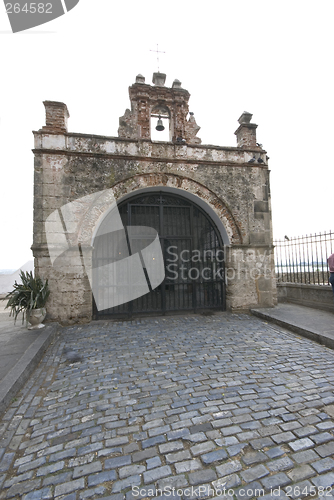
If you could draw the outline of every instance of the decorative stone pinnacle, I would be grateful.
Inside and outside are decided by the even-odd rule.
[[[251,120],[253,115],[251,113],[244,111],[238,120],[239,124],[249,124]]]
[[[139,74],[136,77],[136,83],[145,83],[145,77],[143,75]]]
[[[172,85],[172,88],[181,88],[181,82],[177,79],[175,79]]]
[[[155,72],[153,75],[153,77],[152,81],[155,86],[159,86],[163,87],[165,84],[166,76],[167,75],[159,72]]]

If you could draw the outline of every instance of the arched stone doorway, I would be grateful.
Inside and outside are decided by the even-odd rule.
[[[158,232],[164,260],[165,277],[161,284],[155,288],[151,287],[143,264],[150,291],[134,300],[109,308],[97,310],[95,300],[93,315],[96,320],[111,317],[124,317],[143,314],[163,314],[180,311],[199,311],[207,309],[225,309],[224,242],[220,232],[210,216],[195,202],[179,193],[162,191],[158,187],[154,190],[148,189],[120,201],[117,206],[124,228],[150,226]],[[93,284],[94,292],[105,296],[117,293],[117,282],[111,282],[104,272],[106,263],[131,255],[131,245],[129,239],[129,233],[126,229],[126,240],[108,229],[113,225],[114,210],[107,214],[101,223],[95,236],[93,246]],[[137,232],[136,237],[140,238]]]

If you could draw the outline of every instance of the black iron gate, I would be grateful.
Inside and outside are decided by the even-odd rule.
[[[224,246],[217,229],[209,217],[201,208],[182,196],[158,192],[138,195],[120,204],[118,208],[124,226],[149,226],[157,231],[164,257],[165,278],[159,286],[137,299],[112,307],[97,310],[95,300],[93,315],[96,320],[110,317],[128,317],[134,315],[153,313],[162,314],[174,311],[200,311],[204,309],[216,309],[225,310]],[[105,267],[111,260],[111,254],[114,260],[120,259],[124,255],[131,255],[129,241],[117,237],[116,231],[108,233],[108,227],[113,228],[113,212],[102,223],[94,241],[93,258],[93,269],[94,295],[99,294],[104,297],[106,306],[111,303],[107,299],[112,294],[122,293],[115,283],[111,283],[105,272]]]

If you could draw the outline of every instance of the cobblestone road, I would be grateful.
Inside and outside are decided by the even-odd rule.
[[[151,497],[156,488],[163,490],[166,499],[172,491],[177,498],[213,497],[215,493],[239,499],[286,497],[333,498],[334,471],[334,352],[248,315],[218,313],[213,316],[194,316],[144,319],[133,323],[98,323],[67,328],[47,353],[40,365],[1,421],[0,468],[1,499],[39,500],[53,498],[71,500],[103,498],[116,500]]]

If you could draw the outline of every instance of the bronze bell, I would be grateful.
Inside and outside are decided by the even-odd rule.
[[[159,116],[156,128],[157,131],[163,131],[165,128],[162,121],[160,114]]]

